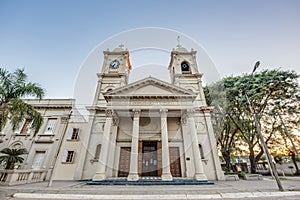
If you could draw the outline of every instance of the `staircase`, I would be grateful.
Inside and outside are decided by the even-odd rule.
[[[125,178],[113,178],[101,181],[89,181],[88,180],[87,185],[135,185],[135,186],[139,185],[143,186],[144,185],[210,185],[214,184],[213,182],[205,181],[201,181],[189,179],[174,179],[171,181],[165,181],[161,180],[161,177],[141,177],[140,180],[136,181],[127,181],[127,179]]]

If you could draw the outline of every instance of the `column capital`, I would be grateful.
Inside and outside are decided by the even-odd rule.
[[[181,123],[185,125],[186,124],[188,119],[192,117],[193,117],[193,116],[195,112],[195,110],[193,109],[188,109],[184,112],[183,113],[181,117]]]
[[[105,109],[106,117],[113,117],[115,113],[112,109],[107,109],[106,111]]]
[[[132,111],[135,119],[136,118],[140,116],[141,109],[132,109]]]
[[[190,117],[193,115],[194,115],[195,111],[195,109],[191,108],[192,109],[187,109],[186,112],[187,116]]]
[[[119,122],[119,118],[117,117],[113,117],[113,123],[112,121],[113,125],[114,126],[118,126]]]
[[[162,117],[167,117],[168,109],[160,109],[161,118]]]

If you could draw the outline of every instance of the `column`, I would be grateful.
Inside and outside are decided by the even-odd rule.
[[[101,154],[99,160],[96,173],[93,178],[93,181],[101,181],[106,179],[106,169],[108,157],[108,153],[110,140],[110,133],[113,120],[113,111],[111,110],[107,110],[106,123],[105,123],[103,135],[102,142]]]
[[[162,180],[166,180],[169,181],[173,180],[172,176],[170,172],[170,165],[169,148],[168,139],[167,120],[167,109],[162,109],[160,110],[161,116],[161,131],[162,149],[162,177],[161,175]]]
[[[130,169],[129,174],[127,178],[128,181],[135,181],[139,180],[138,171],[138,153],[139,129],[139,124],[140,110],[133,110],[134,117],[133,122],[132,140],[131,149],[130,165]]]
[[[118,130],[119,120],[117,116],[113,116],[113,118],[111,132],[110,140],[109,145],[108,159],[107,162],[106,175],[110,177],[114,177],[118,168],[119,167],[115,166],[115,161],[116,143],[117,134]]]
[[[192,110],[188,110],[187,115],[187,120],[190,130],[192,145],[193,152],[194,158],[195,174],[194,178],[197,180],[207,180],[207,178],[205,174],[204,173],[201,156],[200,155],[199,145],[197,133],[195,122],[193,114],[194,114]]]

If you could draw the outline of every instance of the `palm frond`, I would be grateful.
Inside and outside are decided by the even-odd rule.
[[[16,130],[21,122],[26,118],[33,118],[33,123],[32,127],[34,128],[36,134],[42,123],[42,116],[31,106],[22,101],[20,98],[27,97],[35,97],[41,99],[45,93],[45,89],[41,88],[39,84],[31,82],[27,82],[27,76],[23,69],[18,69],[12,73],[0,67],[0,131],[6,125],[7,119],[11,120],[13,130]]]

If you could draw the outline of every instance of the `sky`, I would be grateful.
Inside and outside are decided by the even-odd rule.
[[[73,90],[82,65],[94,49],[108,39],[125,31],[147,27],[155,27],[173,30],[188,36],[198,43],[207,53],[215,65],[220,77],[251,72],[256,60],[261,62],[260,70],[267,69],[273,69],[294,70],[300,74],[300,1],[294,0],[256,0],[246,1],[234,0],[220,1],[212,0],[208,1],[194,0],[181,1],[177,0],[161,0],[93,1],[53,0],[49,1],[33,0],[20,1],[16,0],[0,0],[0,67],[12,71],[18,68],[24,68],[29,77],[30,81],[39,82],[46,90],[46,98],[73,98]],[[148,52],[144,51],[132,56],[132,65],[143,65],[137,58],[151,59]],[[178,41],[174,37],[174,48]],[[185,42],[183,39],[180,43],[184,46]],[[98,72],[102,71],[100,63]],[[169,61],[169,55],[166,55],[166,60]]]

